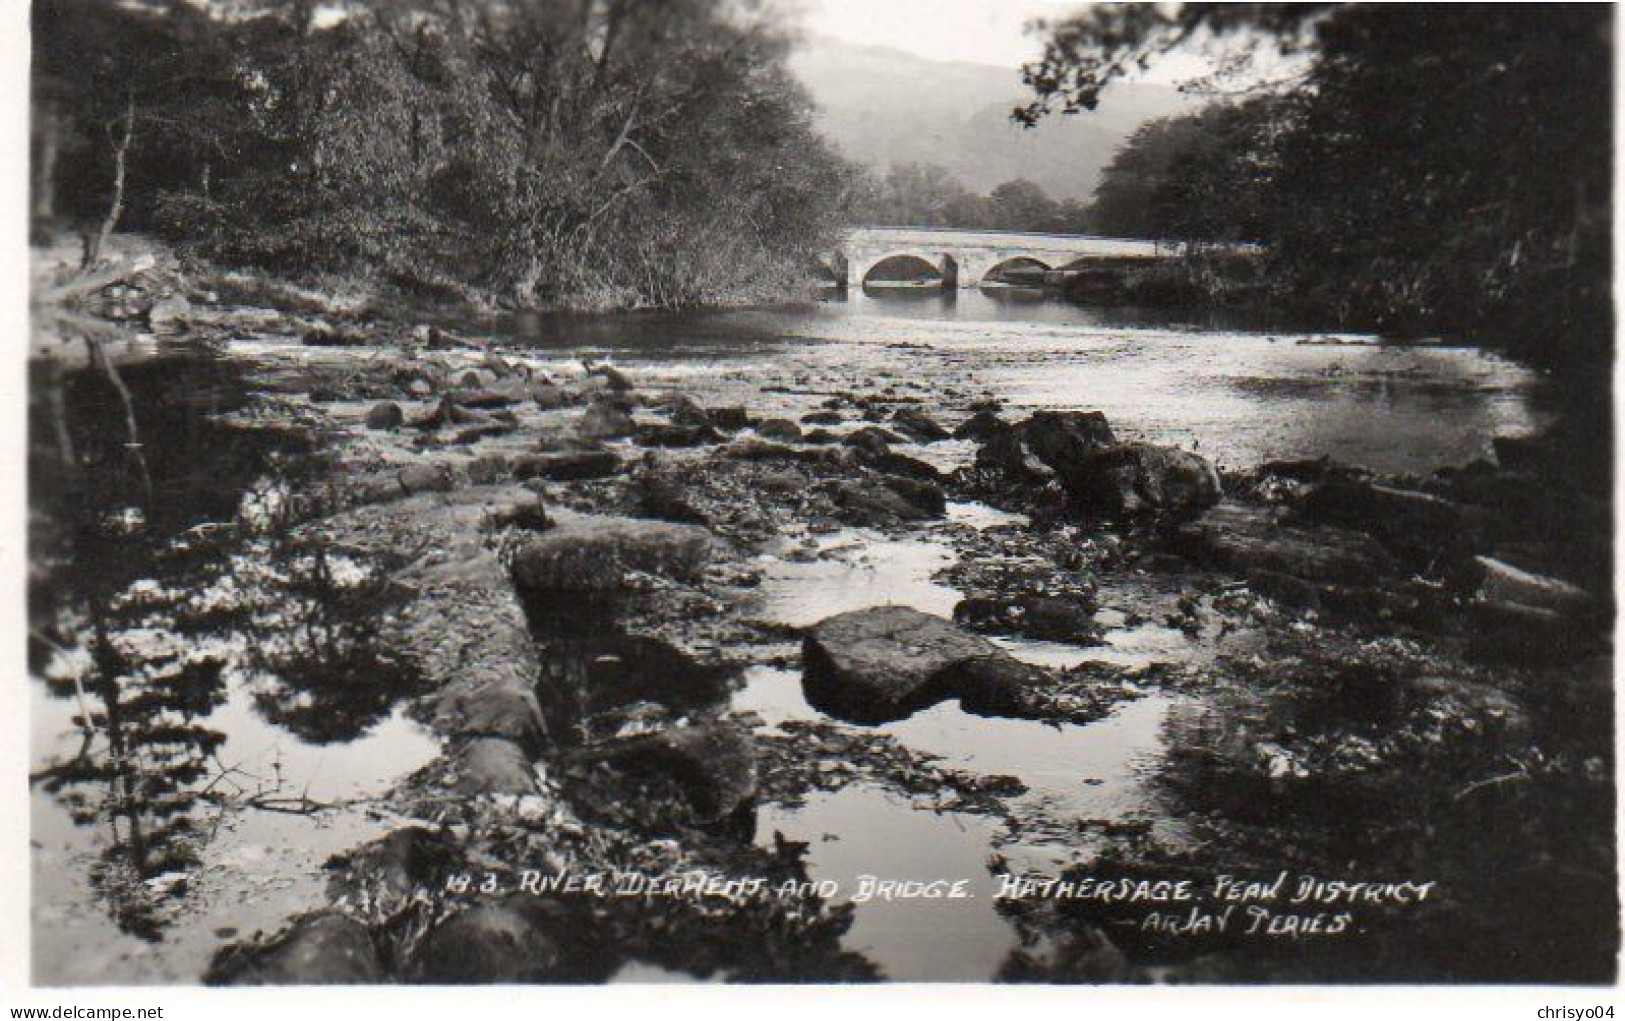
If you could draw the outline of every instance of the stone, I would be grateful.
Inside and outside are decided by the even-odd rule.
[[[452,396],[458,405],[465,408],[487,410],[505,408],[520,402],[521,394],[516,391],[506,391],[490,389],[460,390]]]
[[[614,366],[605,363],[591,364],[584,363],[589,376],[594,376],[602,379],[609,389],[624,392],[636,389],[630,378]]]
[[[637,430],[634,421],[626,411],[606,401],[595,400],[585,410],[577,424],[577,432],[583,437],[591,439],[610,439],[631,436]]]
[[[965,710],[990,715],[1015,714],[1032,686],[1043,682],[1044,672],[1020,662],[985,639],[966,633],[943,619],[903,606],[882,606],[841,614],[814,625],[804,637],[804,693],[813,707],[850,723],[878,724],[904,718],[918,710],[955,697]]]
[[[801,442],[803,435],[803,431],[796,423],[787,419],[776,418],[762,421],[755,423],[753,428],[757,435],[764,439],[786,443]]]
[[[609,734],[616,732],[620,719],[629,713],[655,706],[664,716],[675,717],[721,705],[730,693],[730,667],[703,663],[669,642],[653,637],[610,633],[603,629],[586,635],[579,629],[567,629],[565,633],[548,637],[539,653],[540,668],[534,692],[545,718],[556,733],[591,734],[607,726]]]
[[[801,423],[807,425],[820,425],[825,426],[842,424],[846,418],[839,412],[832,410],[820,410],[804,414],[801,418]]]
[[[845,435],[842,439],[843,443],[870,454],[880,454],[889,452],[889,444],[905,442],[904,438],[896,433],[878,426],[864,426]]]
[[[530,758],[517,741],[499,737],[481,736],[470,739],[463,744],[457,755],[455,791],[464,795],[531,794],[537,790],[536,776]]]
[[[1218,472],[1206,458],[1183,450],[1143,443],[1125,443],[1090,450],[1074,461],[1053,464],[1065,489],[1071,511],[1089,517],[1127,518],[1153,513],[1184,515],[1197,513],[1218,503],[1222,494]]]
[[[306,915],[294,921],[283,933],[264,946],[232,946],[217,955],[203,981],[211,985],[343,985],[372,984],[387,981],[385,969],[370,930],[360,922],[334,911]]]
[[[917,408],[906,407],[895,410],[891,418],[892,427],[917,443],[931,443],[949,439],[952,434],[925,412]]]
[[[524,984],[601,981],[607,978],[611,959],[595,950],[590,926],[580,913],[551,900],[527,894],[519,894],[497,902],[479,903],[453,914],[432,928],[413,949],[406,968],[408,981],[440,985]]]
[[[428,464],[410,464],[400,469],[396,475],[396,481],[402,491],[408,495],[427,492],[447,492],[454,488],[455,480],[447,467]]]
[[[682,477],[674,467],[661,461],[645,461],[632,480],[631,495],[637,515],[667,521],[706,525],[706,516],[691,503]]]
[[[544,411],[556,410],[566,406],[568,402],[568,396],[562,388],[553,384],[538,384],[531,389],[531,398],[538,408]]]
[[[959,440],[972,440],[984,442],[996,435],[1011,431],[1014,427],[1000,418],[995,411],[984,409],[976,412],[957,427],[952,434],[952,438]]]
[[[1598,638],[1570,617],[1550,609],[1497,600],[1477,599],[1468,604],[1471,623],[1469,653],[1475,658],[1488,663],[1508,662],[1523,665],[1552,665],[1572,662],[1592,654],[1600,644]]]
[[[1522,570],[1509,564],[1487,556],[1478,556],[1472,561],[1480,579],[1477,596],[1481,600],[1520,604],[1561,613],[1579,615],[1590,611],[1593,601],[1589,593],[1577,586],[1557,579]]]
[[[438,873],[456,857],[449,843],[424,826],[410,825],[395,830],[383,837],[337,856],[326,864],[332,874],[328,884],[328,897],[341,909],[364,913],[368,917],[383,922],[409,904],[421,891],[439,888]]]
[[[1385,548],[1370,536],[1349,530],[1327,527],[1307,527],[1282,524],[1269,508],[1225,502],[1207,511],[1200,519],[1180,525],[1175,534],[1175,542],[1182,552],[1206,566],[1258,578],[1263,586],[1271,585],[1268,575],[1281,575],[1315,583],[1376,585],[1393,576],[1397,566]],[[1303,590],[1296,590],[1298,600],[1307,601]]]
[[[470,482],[475,485],[494,485],[507,480],[512,475],[512,466],[508,458],[500,455],[484,455],[472,459],[465,468]]]
[[[716,428],[732,432],[747,428],[750,424],[750,417],[747,409],[742,406],[724,406],[710,409],[708,413],[709,423]]]
[[[1020,440],[1033,455],[1056,472],[1064,474],[1073,466],[1082,462],[1090,455],[1104,448],[1116,445],[1116,439],[1104,414],[1100,412],[1070,412],[1038,411],[1015,428]]]
[[[701,825],[720,823],[753,806],[757,792],[757,770],[754,749],[748,733],[733,725],[714,720],[700,725],[675,727],[602,745],[593,749],[592,758],[622,773],[655,777],[672,782],[689,808],[689,821]]]
[[[435,722],[440,729],[458,738],[494,737],[515,743],[530,755],[539,754],[547,745],[547,729],[534,692],[495,680],[451,685],[440,695],[435,708]]]
[[[523,592],[588,594],[621,590],[628,572],[642,572],[691,583],[697,581],[712,557],[716,542],[706,529],[693,525],[644,519],[603,516],[579,516],[558,523],[553,529],[527,541],[513,554],[512,573],[516,586]]]
[[[517,431],[518,427],[516,422],[504,420],[490,420],[466,427],[458,431],[452,438],[453,444],[468,445],[487,439],[510,434]]]
[[[692,447],[719,442],[722,436],[708,424],[681,424],[656,422],[640,424],[636,429],[636,442],[642,446],[657,447]]]
[[[730,458],[748,461],[762,461],[786,459],[798,459],[801,453],[792,447],[756,436],[746,436],[733,438],[722,451]]]
[[[147,313],[149,326],[156,336],[171,336],[186,332],[192,310],[191,302],[183,294],[175,293],[156,300]]]
[[[841,480],[834,485],[833,498],[841,513],[841,519],[848,524],[860,526],[878,526],[900,521],[918,521],[940,516],[941,510],[933,511],[911,499],[896,488],[887,484],[878,477],[855,480]]]
[[[971,597],[960,601],[953,610],[954,622],[977,630],[1014,634],[1038,640],[1091,645],[1099,644],[1102,628],[1094,620],[1095,605],[1090,601],[1075,597],[1063,597],[1026,594],[1011,598],[995,597]]]
[[[712,423],[710,416],[698,402],[686,394],[675,392],[667,395],[664,402],[674,424],[679,426],[702,427],[710,427]]]
[[[1412,698],[1428,703],[1432,708],[1453,708],[1454,714],[1470,718],[1480,731],[1488,729],[1515,743],[1526,741],[1532,733],[1532,724],[1527,710],[1518,700],[1492,685],[1446,677],[1421,677],[1408,682]]]
[[[1355,529],[1373,535],[1415,570],[1426,570],[1452,565],[1470,556],[1473,540],[1461,509],[1446,499],[1427,493],[1388,486],[1335,473],[1303,496],[1296,506],[1296,516],[1302,520]]]
[[[946,513],[946,497],[942,487],[935,482],[912,477],[881,474],[876,476],[875,480],[930,517],[939,517]]]
[[[382,402],[373,406],[368,412],[365,419],[365,424],[368,429],[375,430],[392,430],[400,427],[404,424],[405,418],[404,413],[399,405],[393,402]]]
[[[1040,486],[1054,478],[1055,472],[1029,451],[1013,427],[990,433],[978,449],[973,466],[979,473],[996,477],[1009,484],[1025,486]]]
[[[863,464],[877,471],[894,476],[899,476],[939,485],[943,480],[942,474],[933,466],[923,460],[889,450],[874,452],[858,450],[859,458]]]
[[[590,447],[586,449],[566,450],[519,456],[513,460],[513,474],[516,479],[546,478],[555,481],[575,481],[607,477],[619,473],[622,468],[622,460],[615,451],[599,447]]]

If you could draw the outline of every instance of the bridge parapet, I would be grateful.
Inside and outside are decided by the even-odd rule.
[[[965,288],[979,286],[989,274],[1002,264],[1018,259],[1033,260],[1048,270],[1056,270],[1083,259],[1161,259],[1181,254],[1182,244],[1091,236],[907,227],[860,227],[847,230],[833,264],[845,266],[847,286],[861,286],[874,267],[887,259],[900,256],[912,256],[932,265],[943,278]]]

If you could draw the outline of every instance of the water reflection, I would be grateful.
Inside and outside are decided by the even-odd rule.
[[[284,756],[251,764],[232,743],[251,729],[238,706],[252,706],[256,726],[271,725],[298,747],[350,742],[382,723],[417,685],[410,672],[379,657],[368,639],[372,623],[392,598],[381,572],[330,550],[317,536],[300,535],[290,515],[264,514],[266,495],[288,491],[287,457],[300,456],[313,472],[307,442],[288,432],[239,426],[223,418],[247,400],[241,381],[229,364],[193,355],[129,363],[118,374],[79,372],[52,378],[41,368],[30,393],[30,667],[48,701],[34,711],[33,789],[56,803],[82,835],[66,842],[94,849],[88,886],[119,930],[144,940],[159,939],[229,807],[305,814],[323,807],[312,795],[313,767],[284,769]],[[36,835],[65,836],[37,804]]]

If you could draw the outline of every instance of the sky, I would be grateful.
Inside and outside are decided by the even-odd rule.
[[[1073,0],[801,0],[791,6],[804,30],[858,44],[894,47],[933,61],[959,61],[1015,68],[1040,56],[1043,36],[1024,31],[1029,22],[1039,18],[1059,20],[1089,5]],[[1191,56],[1171,55],[1155,65],[1144,80],[1168,83],[1202,74],[1206,62]]]

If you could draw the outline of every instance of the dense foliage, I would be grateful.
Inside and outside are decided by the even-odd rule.
[[[1404,332],[1444,331],[1481,339],[1586,377],[1611,355],[1611,10],[1601,5],[1105,4],[1053,28],[1044,58],[1024,72],[1036,98],[1016,115],[1029,122],[1054,110],[1073,113],[1094,108],[1111,82],[1178,46],[1219,35],[1277,42],[1308,55],[1306,74],[1271,98],[1218,107],[1142,129],[1108,169],[1096,198],[1097,224],[1103,231],[1211,239],[1256,239],[1269,243],[1270,275],[1281,298],[1328,322]]]
[[[854,221],[876,225],[950,227],[970,229],[1081,233],[1088,229],[1088,210],[1084,204],[1072,199],[1055,200],[1037,183],[1020,178],[999,184],[987,195],[975,195],[945,168],[933,164],[905,163],[892,165],[884,175],[869,175],[854,189],[850,209]]]
[[[522,304],[675,305],[776,296],[802,284],[850,185],[853,172],[812,132],[809,99],[784,68],[786,42],[769,15],[746,3],[516,0],[381,0],[341,11],[306,0],[291,3],[41,0],[34,11],[35,214],[100,218],[114,189],[115,127],[131,115],[124,224],[166,232],[217,258],[284,271],[365,271],[423,291],[484,294]]]

